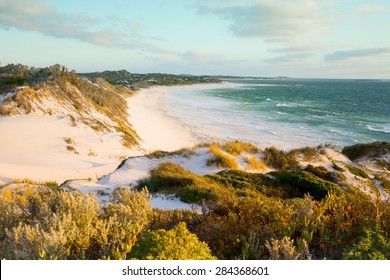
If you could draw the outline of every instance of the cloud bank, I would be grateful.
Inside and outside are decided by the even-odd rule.
[[[330,62],[344,61],[348,60],[365,58],[369,57],[382,56],[390,56],[390,48],[368,48],[366,49],[360,49],[350,50],[340,51],[336,51],[325,56],[325,61]]]
[[[37,32],[52,37],[59,38],[74,39],[99,46],[108,47],[135,48],[158,53],[166,53],[167,51],[141,39],[137,34],[137,28],[139,28],[139,24],[132,22],[123,22],[119,19],[111,18],[107,20],[85,16],[80,14],[65,14],[58,11],[48,4],[41,1],[16,0],[0,0],[0,27],[7,30],[14,29]],[[123,25],[123,28],[112,28],[109,23],[119,24]]]
[[[209,13],[217,15],[229,22],[229,27],[232,33],[237,36],[248,37],[259,37],[269,42],[302,42],[318,34],[322,33],[331,22],[331,18],[327,13],[325,8],[318,3],[318,1],[308,0],[281,1],[273,0],[258,0],[256,1],[224,1],[217,3],[213,1],[214,5],[202,6],[198,9],[202,13]]]

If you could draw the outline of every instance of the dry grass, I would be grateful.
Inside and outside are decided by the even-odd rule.
[[[236,159],[231,156],[227,154],[222,152],[220,148],[217,144],[211,144],[209,149],[211,154],[212,154],[212,157],[207,160],[207,165],[210,166],[216,165],[218,168],[237,169],[238,169],[238,165]]]
[[[194,154],[195,156],[196,152],[194,148],[182,148],[178,150],[173,152],[162,151],[160,150],[153,151],[147,155],[147,157],[153,159],[153,158],[157,158],[157,159],[176,155],[181,156],[187,159],[190,159]]]
[[[253,144],[240,141],[234,141],[232,142],[228,142],[222,145],[222,149],[226,151],[228,153],[234,156],[237,156],[245,152],[253,154],[259,153],[260,149],[254,145]]]
[[[68,137],[67,136],[64,140],[68,145],[72,145],[76,143],[75,142],[72,138]]]
[[[290,152],[295,152],[295,151],[302,154],[305,161],[309,161],[313,160],[318,159],[319,156],[316,148],[312,147],[305,147],[298,149],[297,149]]]
[[[256,157],[245,156],[245,161],[248,165],[250,169],[263,171],[263,172],[265,171],[267,167],[265,163],[260,159]]]
[[[17,178],[13,180],[14,185],[15,184],[22,184],[34,186],[43,186],[57,188],[58,186],[57,182],[53,181],[38,181],[27,178]]]
[[[67,146],[66,147],[67,151],[75,153],[75,154],[79,154],[79,153],[73,146],[69,145]]]

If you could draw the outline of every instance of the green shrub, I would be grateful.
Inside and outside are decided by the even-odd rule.
[[[177,164],[170,162],[161,163],[157,168],[151,170],[150,177],[140,181],[137,184],[137,188],[147,187],[150,192],[156,192],[175,193],[183,202],[194,203],[202,203],[206,200],[210,200],[214,198],[217,192],[221,191],[221,187],[210,181],[207,177],[203,177],[192,173]]]
[[[287,170],[298,167],[298,163],[296,159],[296,154],[294,151],[290,152],[286,152],[281,150],[279,150],[274,147],[267,147],[264,151],[264,156],[265,162],[267,165],[279,170]]]
[[[322,166],[318,166],[316,167],[312,165],[308,165],[304,170],[324,180],[329,181],[333,181],[333,179],[332,175],[326,168]]]
[[[308,172],[304,171],[297,171],[295,172],[287,172],[281,173],[278,177],[280,183],[285,184],[298,189],[303,194],[307,193],[314,197],[315,199],[320,200],[324,198],[328,193],[328,192],[332,190],[337,191],[342,190],[338,186],[330,182],[324,180]]]
[[[376,207],[370,198],[358,190],[351,188],[344,192],[340,193],[331,192],[321,201],[316,203],[313,209],[313,213],[305,222],[305,229],[309,232],[313,232],[313,237],[310,243],[310,247],[318,258],[337,259],[341,258],[345,249],[356,244],[358,238],[362,236],[366,228],[375,224],[376,216]]]
[[[374,158],[379,157],[390,152],[390,143],[388,142],[372,142],[374,143],[362,144],[358,144],[351,146],[347,146],[342,149],[342,153],[346,155],[350,160],[355,160],[359,158],[364,157]]]
[[[207,175],[206,177],[223,186],[241,190],[248,193],[248,190],[252,190],[270,197],[288,198],[299,197],[303,197],[303,193],[299,192],[295,187],[291,187],[285,184],[281,184],[277,178],[279,173],[262,174],[254,173],[249,173],[244,171],[236,170],[227,170],[216,173],[218,174]]]
[[[197,176],[193,174],[179,165],[171,162],[165,162],[160,164],[157,168],[152,169],[150,172],[150,177],[146,179],[142,180],[137,183],[137,188],[142,188],[146,186],[150,192],[166,191],[170,192],[174,192],[180,190],[180,189],[195,183]]]
[[[332,162],[332,166],[334,170],[335,168],[335,170],[340,172],[344,172],[345,170],[338,165],[333,161]]]
[[[0,199],[0,214],[2,218],[0,222],[0,259],[17,259],[125,259],[141,230],[148,223],[150,210],[149,199],[147,192],[134,192],[129,189],[119,189],[115,191],[108,205],[101,205],[94,195],[75,192],[70,193],[45,187],[25,187],[20,189],[12,190],[7,189],[2,192]]]
[[[212,199],[214,197],[213,193],[211,189],[202,189],[198,188],[195,186],[187,186],[187,187],[180,190],[177,194],[180,198],[181,201],[188,203],[200,203],[204,201]]]
[[[350,247],[345,249],[343,253],[343,259],[366,260],[386,260],[390,259],[390,241],[385,238],[383,229],[380,228],[379,224],[376,224],[375,228],[371,229],[366,229],[364,232],[364,236],[361,236],[358,243]]]
[[[11,77],[5,82],[5,84],[10,85],[22,86],[22,85],[26,84],[26,83],[28,79],[26,77],[19,75],[15,75]]]
[[[198,240],[197,236],[189,232],[184,223],[179,223],[174,229],[166,231],[162,229],[154,231],[147,231],[135,245],[130,255],[132,257],[137,259],[158,260],[212,260],[217,258],[212,256],[211,252],[207,244]]]
[[[369,178],[369,177],[365,171],[360,168],[344,163],[344,166],[353,174],[357,176],[359,176],[363,178]]]

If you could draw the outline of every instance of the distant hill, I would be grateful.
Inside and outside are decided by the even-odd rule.
[[[222,82],[219,78],[204,75],[200,76],[186,75],[178,75],[158,73],[139,74],[135,73],[131,73],[125,70],[118,71],[107,71],[101,72],[83,73],[79,73],[79,76],[86,78],[92,81],[96,81],[97,79],[102,78],[115,85],[123,85],[136,90],[142,88],[149,87],[155,85],[164,85],[168,86],[177,85],[186,85],[204,83],[218,83]]]

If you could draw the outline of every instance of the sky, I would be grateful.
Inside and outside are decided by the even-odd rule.
[[[45,67],[58,63],[80,72],[115,70],[123,69],[137,73],[159,72],[177,74],[237,75],[270,77],[275,76],[286,76],[300,78],[367,78],[390,79],[390,1],[386,0],[215,0],[114,0],[107,1],[92,0],[0,0],[0,63],[20,63],[36,67]]]

